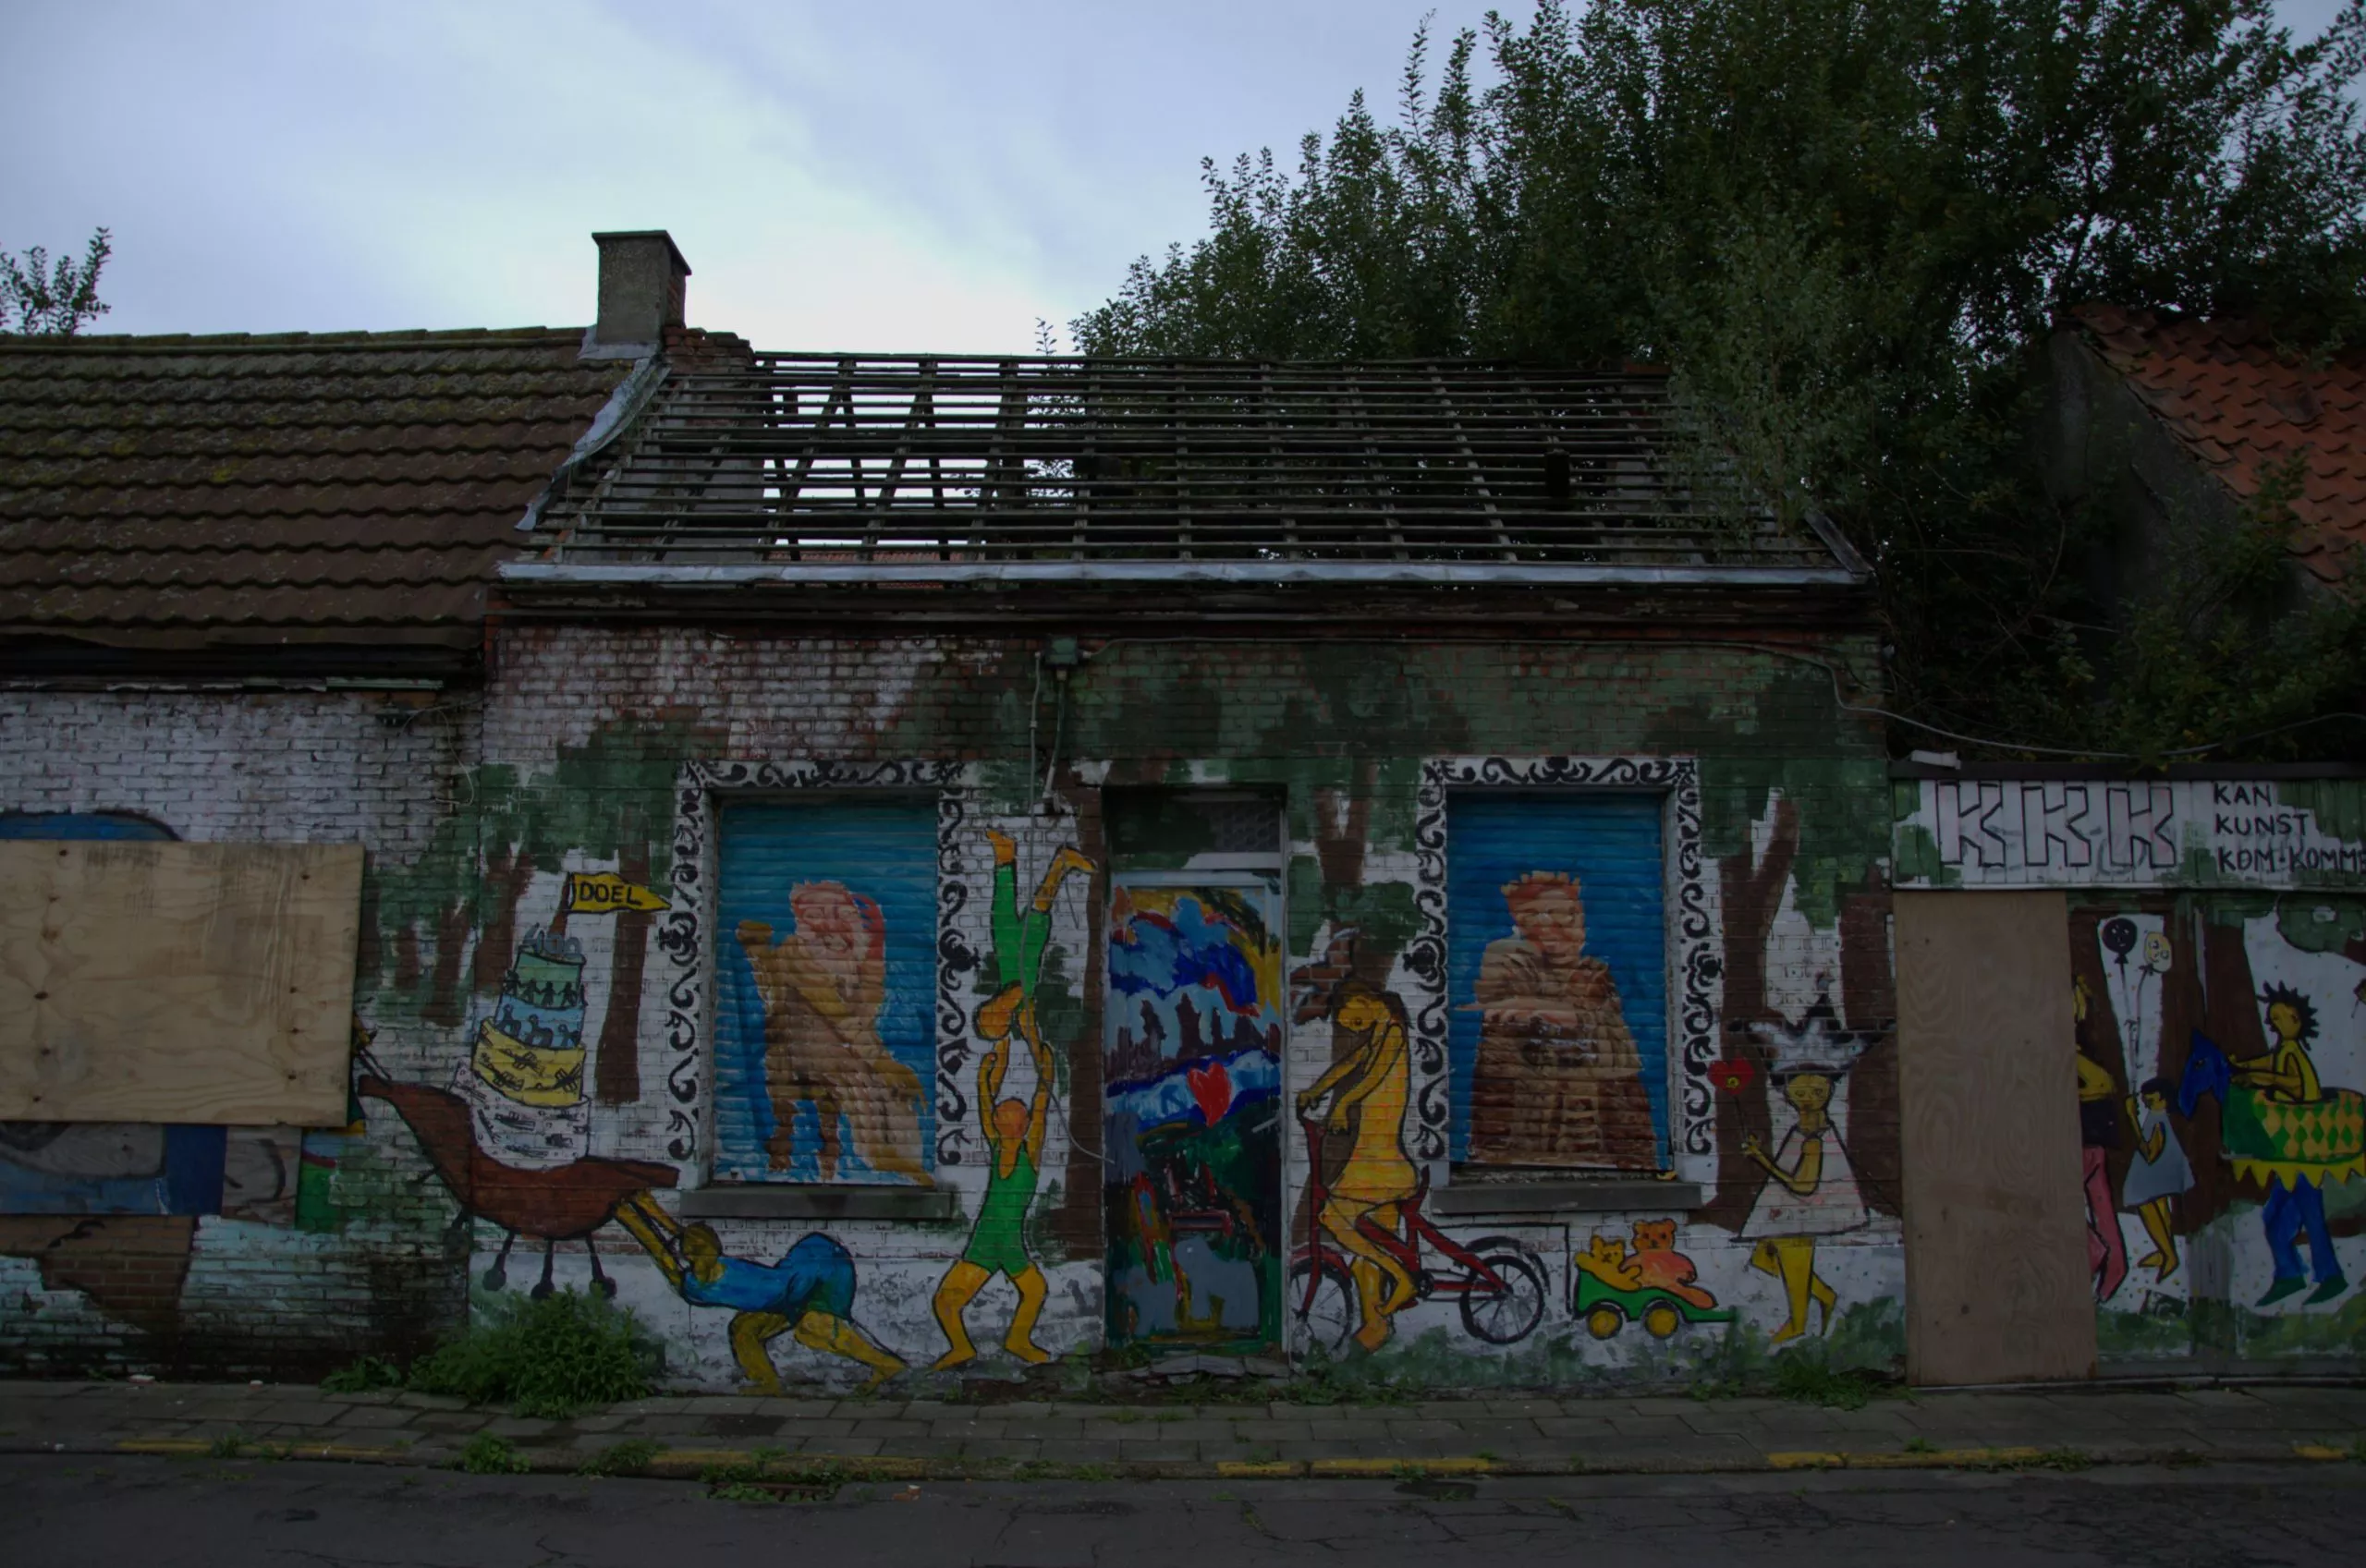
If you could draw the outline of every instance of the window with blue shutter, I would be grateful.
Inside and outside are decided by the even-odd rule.
[[[933,1068],[936,930],[936,808],[932,799],[729,805],[722,808],[715,947],[715,1181],[931,1184],[934,1139]]]
[[[1513,1166],[1659,1170],[1667,1154],[1667,1027],[1662,796],[1636,795],[1533,796],[1473,794],[1449,801],[1447,843],[1452,1154],[1460,1162]]]

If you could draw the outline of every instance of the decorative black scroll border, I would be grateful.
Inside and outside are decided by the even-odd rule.
[[[668,1156],[689,1168],[701,1160],[701,1129],[706,1108],[702,1040],[709,1035],[713,973],[708,919],[713,906],[715,869],[714,816],[717,795],[750,796],[813,789],[935,789],[938,793],[937,1074],[940,1163],[958,1163],[968,1112],[957,1078],[968,1026],[957,980],[977,961],[954,923],[969,899],[958,859],[959,829],[967,814],[968,768],[959,762],[921,760],[852,762],[799,759],[778,762],[690,760],[679,769],[672,874],[673,907],[658,929],[657,942],[672,966],[665,1021]]]
[[[1447,910],[1447,799],[1452,788],[1587,787],[1651,790],[1666,795],[1671,854],[1668,866],[1670,972],[1677,981],[1676,1030],[1682,1119],[1675,1142],[1687,1153],[1710,1153],[1713,1135],[1711,1067],[1717,1056],[1717,1020],[1723,984],[1701,839],[1701,807],[1697,760],[1687,757],[1483,757],[1431,759],[1424,762],[1414,825],[1419,930],[1402,957],[1413,994],[1418,1159],[1443,1160],[1449,1146]]]

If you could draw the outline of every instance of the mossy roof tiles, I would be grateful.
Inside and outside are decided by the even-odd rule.
[[[153,645],[342,640],[475,646],[495,564],[517,545],[516,523],[631,366],[580,359],[580,328],[507,331],[0,338],[0,633]]]

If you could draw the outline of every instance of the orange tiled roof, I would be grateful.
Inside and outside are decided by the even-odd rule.
[[[2171,319],[2106,305],[2087,305],[2072,312],[2091,344],[2194,456],[2240,499],[2256,493],[2264,470],[2306,449],[2306,480],[2293,507],[2299,522],[2291,548],[2302,565],[2325,582],[2366,581],[2366,352],[2346,353],[2319,367],[2276,346],[2264,330],[2250,321]]]

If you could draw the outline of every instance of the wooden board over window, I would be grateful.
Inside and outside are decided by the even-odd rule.
[[[47,841],[0,843],[0,1119],[324,1125],[345,1121],[362,849],[357,845],[300,845]]]
[[[1899,1016],[1909,1379],[1920,1385],[2089,1378],[2096,1364],[2094,1298],[2086,1264],[2067,913],[2062,892],[1898,892],[1894,903]]]

